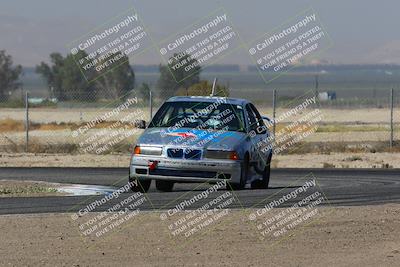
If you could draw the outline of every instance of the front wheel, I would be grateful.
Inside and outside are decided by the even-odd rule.
[[[156,186],[157,190],[164,192],[171,192],[173,188],[174,184],[174,182],[162,180],[156,180]]]
[[[140,192],[144,193],[148,191],[151,185],[151,180],[141,180],[134,178],[129,178],[130,185],[130,189],[134,192]]]
[[[240,190],[244,189],[248,178],[250,168],[249,157],[246,153],[245,159],[244,157],[243,163],[241,169],[241,175],[240,182],[238,183],[229,183],[229,181],[226,185],[226,189],[229,190]]]
[[[270,177],[270,174],[271,156],[269,156],[267,162],[267,163],[262,174],[262,179],[260,180],[256,180],[251,183],[251,188],[254,189],[268,189]]]

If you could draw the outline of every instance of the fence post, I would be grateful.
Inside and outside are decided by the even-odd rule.
[[[152,92],[153,91],[149,90],[149,107],[150,115],[149,124],[152,119],[152,104],[153,106],[152,99]]]
[[[318,91],[319,87],[319,77],[317,73],[315,76],[315,90],[314,95],[315,93],[315,97],[317,100],[319,93]]]
[[[393,122],[393,117],[394,99],[394,90],[395,89],[391,88],[390,99],[390,147],[392,150],[393,146],[394,131]]]
[[[25,97],[25,152],[28,152],[29,144],[29,104],[28,102],[29,94],[30,93],[26,92]]]
[[[272,102],[273,106],[273,134],[275,140],[276,122],[275,124],[276,112],[276,89],[273,89],[273,104]]]

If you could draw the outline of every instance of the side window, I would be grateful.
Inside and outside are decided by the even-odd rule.
[[[257,120],[255,115],[249,104],[246,105],[246,110],[248,117],[249,128],[252,130],[257,128]]]
[[[252,115],[248,117],[251,118],[252,116],[253,123],[250,125],[253,125],[249,128],[253,131],[253,134],[265,134],[266,132],[266,127],[262,118],[260,114],[253,104],[252,105],[251,103],[246,106],[247,113]]]
[[[245,122],[244,115],[244,111],[242,107],[243,106],[237,105],[236,108],[234,106],[234,111],[239,120],[239,123],[241,131],[243,131],[245,128],[246,123]]]
[[[159,125],[156,126],[163,125],[168,125],[168,124],[173,122],[176,117],[176,113],[174,112],[174,108],[170,106],[170,107],[167,108],[164,113],[163,112],[160,116],[161,119]]]
[[[249,104],[255,115],[257,122],[257,126],[260,127],[265,127],[264,121],[263,120],[260,114],[256,108],[253,104]]]

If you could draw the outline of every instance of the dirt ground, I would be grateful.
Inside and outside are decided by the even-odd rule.
[[[71,214],[0,215],[0,266],[183,266],[399,266],[400,258],[400,204],[389,204],[377,206],[325,208],[319,208],[321,217],[310,224],[294,230],[294,235],[277,241],[269,237],[261,239],[252,222],[247,219],[248,214],[254,210],[234,210],[210,229],[190,240],[180,243],[172,237],[160,219],[160,214],[156,212],[145,212],[137,214],[128,225],[114,229],[109,235],[95,239],[80,236],[77,226],[71,219]],[[273,212],[279,212],[278,208]]]
[[[276,155],[272,166],[280,168],[352,168],[400,168],[400,153],[336,153],[324,154],[308,153],[310,154],[292,155]]]
[[[319,154],[310,153],[308,154],[279,155],[273,156],[272,168],[321,168],[325,167],[346,168],[400,168],[400,153],[341,153]],[[2,153],[0,156],[0,166],[3,167],[125,167],[129,166],[130,154],[110,154],[106,155],[84,154],[71,155],[69,154],[50,154],[42,153],[38,154],[30,153]]]
[[[388,142],[390,134],[389,131],[374,131],[358,132],[317,132],[310,135],[302,140],[306,142],[324,142],[328,141],[333,142],[362,142],[381,141]],[[63,130],[41,131],[30,131],[29,135],[31,139],[31,143],[40,144],[78,144],[83,141],[103,130],[92,130],[80,138],[72,138],[71,135],[72,131],[68,129]],[[8,132],[6,133],[0,133],[0,145],[21,144],[25,144],[25,132]],[[131,136],[125,141],[134,143],[142,131],[138,129],[138,133]],[[395,140],[400,140],[400,134],[398,130],[395,133]],[[109,137],[113,132],[111,131],[105,131]]]

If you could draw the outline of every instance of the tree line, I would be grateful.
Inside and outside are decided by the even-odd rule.
[[[150,89],[148,84],[144,83],[137,87],[135,85],[135,74],[127,56],[123,54],[117,55],[120,59],[110,65],[100,73],[93,71],[82,73],[82,69],[77,65],[76,58],[87,59],[87,54],[83,51],[79,51],[76,55],[68,54],[64,56],[59,53],[52,53],[49,57],[49,63],[41,62],[35,69],[46,81],[50,97],[55,98],[59,101],[79,101],[88,102],[100,100],[113,100],[126,98],[132,90],[137,92],[144,101],[148,101],[149,91]],[[160,64],[159,67],[160,76],[157,82],[157,91],[159,99],[166,99],[175,95],[209,95],[211,92],[211,84],[207,81],[200,81],[200,74],[202,70],[197,61],[186,54],[178,58],[176,54],[169,59],[167,65]],[[5,50],[0,50],[0,101],[7,101],[12,92],[21,86],[20,77],[22,73],[22,67],[14,64],[11,56],[6,54]],[[217,92],[222,96],[230,95],[228,89],[223,86],[217,86]],[[185,71],[185,66],[190,65],[194,66],[190,71]],[[180,68],[174,68],[175,64],[179,64],[185,62]],[[100,60],[98,64],[103,63]],[[96,78],[91,80],[92,76]]]

